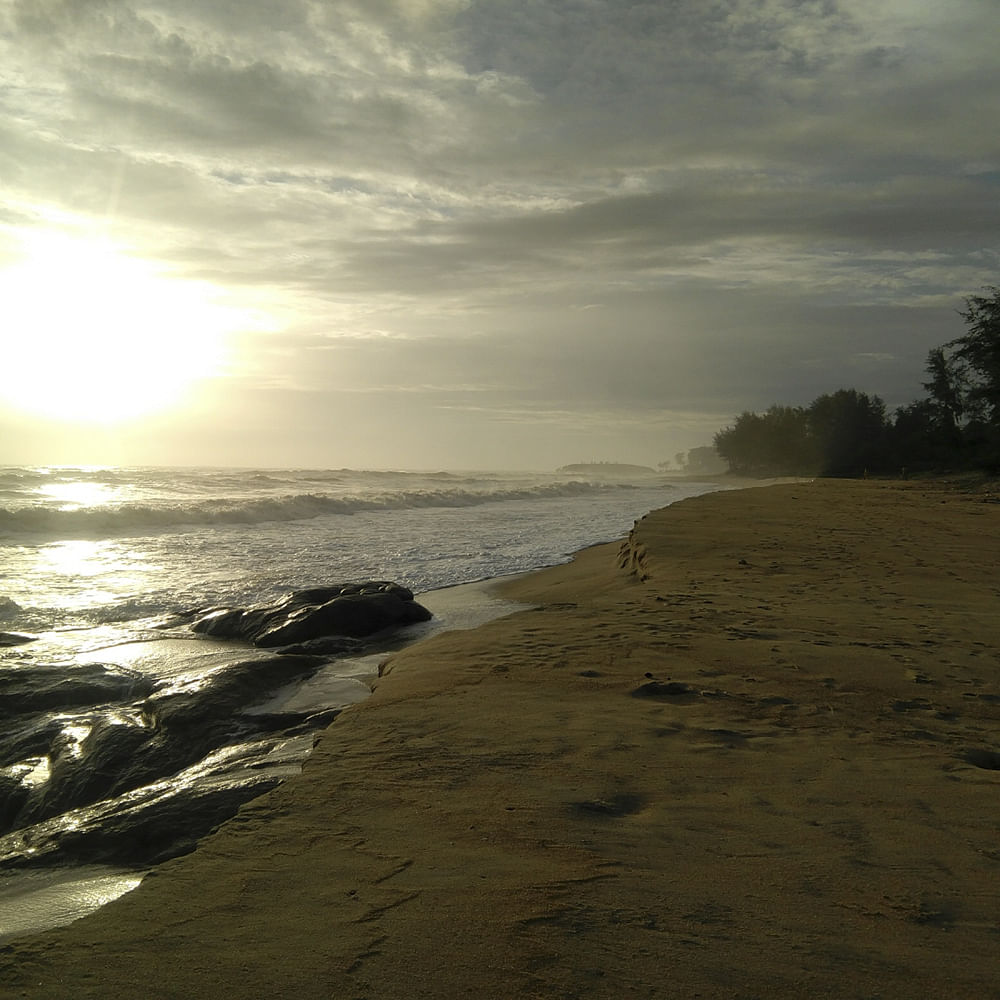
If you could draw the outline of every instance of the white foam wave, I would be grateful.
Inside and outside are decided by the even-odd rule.
[[[635,488],[630,486],[569,481],[516,488],[478,490],[449,489],[407,490],[364,496],[336,496],[320,493],[298,493],[252,499],[210,498],[188,503],[130,503],[98,505],[69,509],[40,505],[11,509],[0,508],[0,538],[12,539],[20,537],[65,538],[115,537],[150,534],[192,526],[252,524],[306,520],[322,516],[441,507],[446,508],[470,507],[496,502],[512,502],[554,498],[577,497]]]

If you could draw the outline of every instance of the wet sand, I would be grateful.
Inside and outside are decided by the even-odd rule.
[[[998,997],[1000,928],[1000,507],[989,495],[918,483],[821,481],[713,494],[678,503],[641,521],[627,542],[586,549],[573,563],[498,585],[502,595],[537,605],[469,631],[443,633],[392,655],[371,698],[349,709],[323,734],[303,773],[251,804],[190,855],[163,866],[136,890],[68,928],[12,941],[0,951],[0,996],[136,998],[608,997],[797,998]]]

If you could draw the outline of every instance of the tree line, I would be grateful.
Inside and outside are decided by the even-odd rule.
[[[1000,472],[1000,287],[988,286],[986,295],[966,298],[966,309],[960,312],[966,326],[965,334],[929,352],[926,365],[927,381],[922,384],[928,395],[888,414],[882,398],[847,388],[823,395],[806,407],[772,406],[762,414],[746,412],[714,436],[714,448],[732,473],[750,476],[803,475],[852,476],[920,471],[986,470],[992,473]]]

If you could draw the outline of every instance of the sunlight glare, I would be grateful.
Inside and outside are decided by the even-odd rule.
[[[56,482],[37,486],[34,492],[46,501],[57,501],[60,510],[67,511],[96,506],[102,503],[106,504],[117,498],[119,492],[104,484],[98,483],[75,481],[77,482]]]
[[[52,229],[18,232],[21,256],[0,273],[0,300],[3,318],[5,376],[0,382],[0,398],[20,410],[59,420],[99,424],[113,424],[178,405],[195,381],[220,373],[226,361],[226,340],[245,319],[240,310],[219,304],[210,285],[167,276],[145,261],[129,256],[106,240],[87,238]]]
[[[63,610],[70,610],[117,604],[131,595],[140,594],[148,589],[150,577],[158,573],[161,568],[122,543],[110,540],[69,539],[44,545],[38,549],[38,562],[45,570],[51,596]]]

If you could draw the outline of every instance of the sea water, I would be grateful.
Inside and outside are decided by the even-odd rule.
[[[0,670],[23,677],[54,665],[68,672],[93,661],[149,674],[153,683],[162,683],[175,668],[171,651],[192,640],[155,629],[160,620],[183,609],[264,604],[310,586],[387,579],[408,586],[436,615],[430,628],[469,626],[505,610],[478,589],[462,591],[457,586],[566,561],[581,547],[622,537],[646,512],[721,487],[717,484],[673,481],[652,474],[626,479],[597,465],[590,474],[173,468],[58,467],[0,467],[0,633],[34,635],[35,641],[0,647]],[[19,869],[15,878],[0,877],[0,938],[65,921],[136,885],[136,872],[107,869]],[[365,657],[334,663],[283,696],[283,710],[343,706],[364,697],[379,649]],[[0,777],[44,781],[47,764],[44,757],[0,761]],[[312,742],[310,736],[275,745],[275,774],[291,773]],[[221,780],[208,763],[202,780],[196,767],[176,781]],[[81,729],[80,718],[67,716],[65,740]]]
[[[709,483],[671,482],[651,476],[639,481],[546,474],[356,471],[45,467],[0,469],[0,628],[29,631],[80,629],[129,623],[194,606],[251,604],[280,597],[295,589],[329,583],[370,579],[393,580],[417,593],[559,563],[584,546],[620,537],[647,511],[717,487]]]

